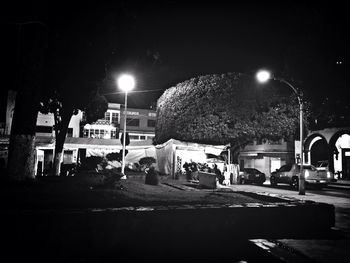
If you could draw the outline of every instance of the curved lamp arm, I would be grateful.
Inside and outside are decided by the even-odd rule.
[[[300,95],[294,86],[287,81],[283,79],[279,78],[273,77],[274,80],[277,80],[289,86],[297,96],[299,104],[300,104],[301,106],[302,102]]]

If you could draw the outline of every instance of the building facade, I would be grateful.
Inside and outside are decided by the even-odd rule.
[[[281,139],[276,141],[265,139],[260,140],[256,140],[244,147],[244,149],[240,152],[238,157],[240,168],[255,168],[259,170],[265,174],[268,179],[272,172],[279,168],[283,165],[289,163],[295,163],[295,152],[294,141],[288,141]]]
[[[103,119],[98,120],[94,123],[84,125],[81,137],[88,138],[93,138],[116,139],[121,138],[124,128],[124,120],[125,112],[123,108],[120,104],[108,103],[108,108]],[[130,140],[133,141],[151,140],[154,138],[156,115],[156,111],[145,109],[127,108],[126,125],[126,129],[129,135]]]
[[[108,108],[104,115],[104,118],[100,119],[93,123],[86,124],[85,119],[84,112],[79,111],[77,115],[73,115],[70,121],[67,134],[67,138],[64,147],[62,164],[75,164],[81,156],[98,155],[103,156],[108,153],[121,150],[121,144],[120,139],[123,132],[124,115],[125,113],[121,104],[113,103],[108,103]],[[152,145],[152,140],[155,134],[155,129],[156,111],[149,109],[144,109],[128,108],[126,119],[126,130],[129,134],[130,144],[134,151],[138,151],[138,157],[147,154],[151,154],[149,149]],[[54,120],[53,113],[43,114],[39,112],[36,125],[36,146],[37,160],[36,168],[37,174],[47,173],[52,168],[55,143]],[[15,106],[16,92],[10,91],[8,94],[5,129],[3,129],[4,137],[1,143],[1,157],[7,164],[7,153],[13,115]],[[129,160],[134,155],[130,153]]]
[[[350,180],[350,127],[337,127],[332,128],[328,128],[320,130],[311,131],[305,139],[303,145],[304,159],[304,163],[316,165],[320,162],[325,161],[328,163],[329,168],[336,176],[336,178],[346,180]]]

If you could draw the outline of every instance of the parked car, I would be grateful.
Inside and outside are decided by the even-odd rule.
[[[271,173],[270,182],[272,186],[276,186],[278,183],[289,184],[294,188],[297,189],[299,184],[300,168],[300,164],[287,164],[284,165],[274,172]],[[313,185],[321,188],[325,186],[333,180],[333,174],[325,170],[318,170],[315,166],[311,165],[303,165],[303,171],[305,178],[305,185]]]
[[[326,174],[327,172],[332,173],[329,169],[329,165],[328,160],[321,160],[323,161],[318,161],[317,164],[316,169],[320,171],[326,171]],[[336,182],[338,178],[338,174],[335,174],[331,175],[331,181]]]
[[[239,182],[242,184],[247,184],[252,183],[261,185],[265,182],[266,178],[265,174],[258,170],[259,169],[251,168],[243,168],[241,172],[239,174]]]

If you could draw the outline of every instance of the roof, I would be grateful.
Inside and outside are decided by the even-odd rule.
[[[122,146],[120,139],[105,139],[91,138],[67,137],[65,141],[65,144],[72,144],[91,145],[111,146]],[[153,146],[152,141],[153,140],[142,140],[140,141],[130,141],[130,144],[127,146]]]
[[[190,150],[203,151],[206,153],[210,153],[216,155],[220,155],[220,153],[226,149],[226,145],[213,145],[205,144],[190,142],[182,141],[174,139],[169,139],[168,141],[162,144],[156,145],[156,149],[160,149],[166,147],[167,145],[171,145],[175,147],[174,149],[192,151]]]

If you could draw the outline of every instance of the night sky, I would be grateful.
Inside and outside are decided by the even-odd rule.
[[[324,97],[346,90],[348,81],[345,77],[348,71],[349,23],[346,11],[345,3],[333,1],[298,4],[294,2],[279,1],[263,3],[248,1],[234,2],[220,1],[115,1],[108,3],[87,1],[76,4],[59,1],[44,4],[38,3],[4,6],[1,11],[1,37],[2,90],[14,88],[17,69],[16,58],[20,51],[18,43],[19,23],[26,23],[30,21],[39,21],[47,25],[49,38],[47,62],[47,68],[56,74],[47,76],[46,86],[65,77],[67,72],[74,73],[76,80],[83,85],[88,82],[95,83],[106,80],[107,85],[102,88],[101,93],[112,93],[118,91],[112,78],[119,73],[127,71],[134,74],[137,83],[136,91],[148,91],[129,94],[129,107],[147,108],[161,95],[163,90],[192,77],[204,74],[234,72],[243,72],[251,74],[261,67],[269,68],[284,78],[297,81],[309,95],[319,101]],[[1,122],[5,117],[5,92],[1,94]],[[107,95],[109,100],[122,103],[124,98],[122,94]],[[30,30],[31,24],[22,25],[21,30]]]

